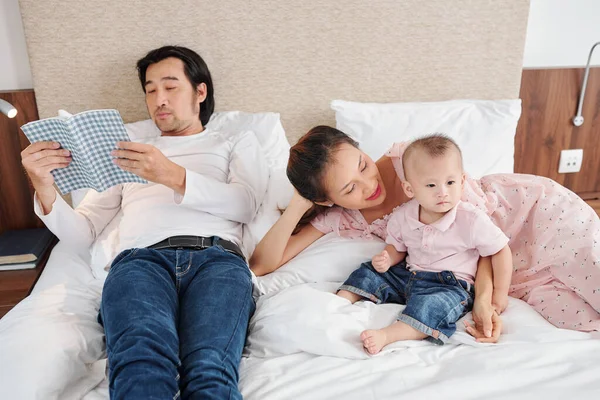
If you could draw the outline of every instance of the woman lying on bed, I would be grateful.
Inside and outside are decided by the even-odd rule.
[[[600,331],[600,220],[591,207],[567,189],[547,178],[517,174],[495,174],[478,180],[466,179],[463,199],[484,210],[510,239],[514,267],[510,295],[524,300],[549,321],[558,327],[586,331]],[[291,148],[287,174],[297,191],[285,212],[258,245],[250,261],[251,269],[259,276],[276,270],[326,233],[335,232],[342,237],[385,238],[387,218],[394,208],[409,200],[401,188],[403,144],[396,144],[376,163],[359,149],[351,138],[334,128],[319,126],[310,131]],[[482,341],[496,342],[501,330],[501,322],[490,303],[493,291],[491,265],[489,258],[481,258],[475,284],[476,296],[473,309],[473,317],[477,329],[468,328],[468,332]]]

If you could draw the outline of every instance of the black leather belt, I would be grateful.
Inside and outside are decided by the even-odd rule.
[[[189,248],[201,250],[217,245],[229,252],[237,255],[245,260],[245,258],[239,247],[233,242],[216,237],[182,236],[174,236],[147,247],[150,249],[154,249],[156,250],[168,248]]]

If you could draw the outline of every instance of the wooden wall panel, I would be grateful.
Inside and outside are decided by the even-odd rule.
[[[17,108],[18,112],[17,117],[10,119],[0,112],[0,233],[10,229],[24,229],[44,226],[36,216],[33,211],[33,190],[21,164],[20,152],[28,146],[29,142],[20,129],[23,124],[38,119],[38,113],[34,90],[23,90],[22,91],[0,92],[0,98],[4,99]]]
[[[572,120],[575,116],[584,72],[584,68],[548,69],[523,69],[520,93],[523,104],[522,115],[518,125],[515,146],[515,172],[526,173],[547,176],[569,188],[583,197],[596,197],[600,192],[600,67],[591,68],[583,110],[584,124],[578,128],[573,125]],[[558,169],[561,149],[584,149],[582,169],[579,173],[559,174]]]

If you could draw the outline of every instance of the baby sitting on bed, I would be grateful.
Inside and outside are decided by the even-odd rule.
[[[509,240],[484,212],[460,200],[465,179],[461,151],[454,141],[442,135],[436,134],[413,141],[407,148],[402,159],[406,177],[402,183],[404,192],[411,200],[396,209],[389,220],[387,228],[386,248],[369,263],[365,263],[355,270],[340,288],[337,294],[353,303],[364,298],[377,303],[392,303],[407,304],[393,325],[377,330],[366,330],[361,333],[363,345],[369,354],[376,354],[385,346],[396,341],[425,339],[443,345],[456,330],[456,322],[472,308],[474,294],[473,285],[479,257],[492,255],[494,279],[494,304],[506,306],[512,270],[512,259],[510,249],[507,244]]]

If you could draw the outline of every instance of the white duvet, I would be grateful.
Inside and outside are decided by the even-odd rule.
[[[240,386],[246,399],[331,399],[338,398],[362,400],[369,399],[395,399],[407,397],[417,399],[550,399],[574,396],[579,399],[596,398],[600,395],[600,341],[593,339],[590,334],[558,329],[547,322],[524,302],[512,298],[503,316],[504,331],[498,344],[478,344],[466,333],[462,324],[449,345],[439,346],[423,341],[408,341],[387,346],[377,355],[371,356],[363,351],[359,336],[363,329],[383,327],[393,322],[403,306],[394,304],[376,305],[370,302],[360,302],[353,305],[333,294],[339,283],[309,283],[294,286],[260,298],[252,321],[242,364]]]
[[[247,340],[246,355],[265,358],[287,355],[303,352],[315,355],[337,357],[351,359],[364,359],[382,357],[390,353],[416,347],[428,347],[433,353],[438,346],[426,341],[403,341],[386,346],[379,354],[372,356],[363,351],[359,335],[364,329],[380,329],[393,323],[404,305],[388,304],[377,305],[369,301],[362,301],[352,304],[334,294],[339,283],[321,283],[319,284],[304,284],[288,288],[278,293],[261,297],[257,303],[257,310],[250,323],[250,333]],[[511,298],[509,306],[503,315],[504,330],[499,343],[494,345],[478,343],[466,333],[462,321],[457,324],[459,329],[451,338],[449,347],[460,345],[475,347],[501,346],[530,343],[547,343],[590,339],[590,334],[556,328],[550,324],[524,302]],[[470,320],[470,312],[463,319]]]
[[[362,349],[358,334],[364,329],[382,327],[392,322],[403,306],[390,304],[384,305],[362,302],[352,305],[332,293],[353,269],[384,244],[373,241],[353,241],[325,236],[276,273],[257,279],[257,286],[263,294],[258,299],[240,369],[240,388],[246,400],[312,399],[395,399],[407,396],[415,399],[440,398],[472,399],[527,398],[591,398],[600,393],[600,342],[585,333],[557,329],[548,323],[523,302],[513,299],[503,316],[505,327],[500,342],[495,345],[478,345],[461,329],[454,335],[450,344],[438,346],[425,342],[405,342],[387,346],[379,355],[369,356]],[[84,259],[69,252],[60,243],[55,249],[35,292],[0,321],[0,399],[82,399],[95,400],[108,398],[102,329],[96,321],[102,282],[94,279]]]

